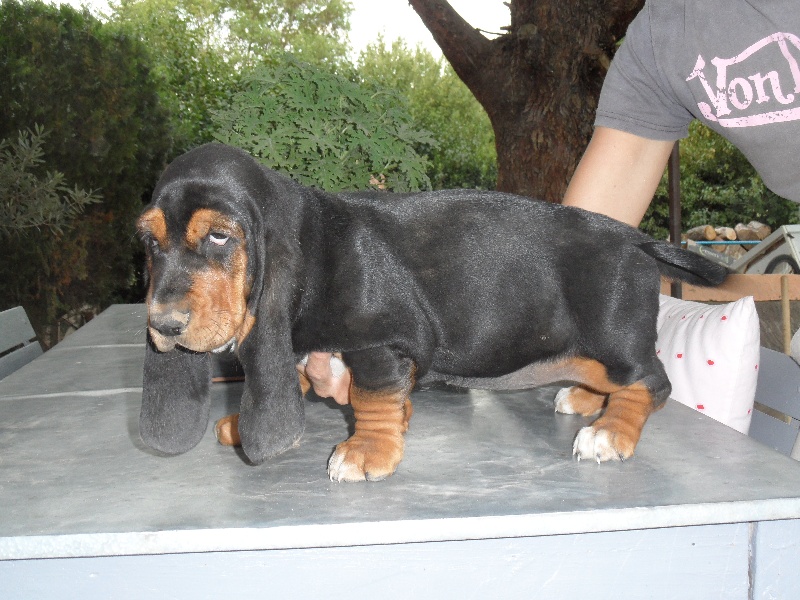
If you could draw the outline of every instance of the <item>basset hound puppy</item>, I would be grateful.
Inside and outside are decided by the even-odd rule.
[[[210,352],[236,352],[246,376],[239,414],[218,425],[228,443],[240,443],[248,459],[255,465],[297,444],[304,430],[303,394],[309,387],[295,368],[309,351],[338,352],[351,374],[350,399],[356,420],[353,436],[338,445],[327,463],[331,480],[380,480],[392,474],[402,459],[411,409],[410,394],[418,381],[443,381],[466,387],[490,389],[528,388],[559,381],[575,382],[555,400],[557,412],[601,416],[576,434],[574,456],[602,461],[631,458],[648,415],[665,403],[672,387],[655,352],[660,274],[699,285],[718,285],[727,274],[723,267],[601,215],[504,193],[468,190],[394,194],[379,192],[331,194],[304,186],[261,166],[243,150],[211,143],[180,156],[166,169],[137,225],[146,248],[148,326],[140,432],[145,443],[168,454],[182,453],[196,445],[206,431],[209,416]]]

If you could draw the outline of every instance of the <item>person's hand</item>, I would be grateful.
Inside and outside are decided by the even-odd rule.
[[[305,365],[298,365],[298,369],[303,373],[310,382],[317,396],[325,398],[332,398],[339,404],[344,405],[349,403],[349,392],[351,380],[351,373],[341,360],[341,356],[323,352],[309,352]]]

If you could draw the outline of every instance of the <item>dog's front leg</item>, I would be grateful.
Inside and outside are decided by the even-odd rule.
[[[235,413],[226,416],[218,420],[215,425],[215,432],[217,440],[221,445],[230,446],[241,446],[241,439],[238,431],[239,419],[239,413]],[[312,384],[306,374],[306,365],[303,363],[297,363],[296,368],[298,373],[301,390],[304,397],[312,387]],[[349,369],[345,369],[343,373],[339,374],[335,385],[345,385],[349,388],[351,377]],[[337,394],[334,398],[339,404],[348,404],[347,397],[348,390],[340,391],[337,387]],[[337,353],[333,355],[341,360],[341,355]]]
[[[412,411],[409,395],[414,385],[415,364],[409,359],[399,357],[389,348],[378,348],[344,354],[344,361],[351,369],[353,380],[350,391],[350,402],[353,408],[355,420],[355,431],[351,437],[337,446],[329,460],[328,471],[332,481],[376,481],[384,479],[394,473],[403,456],[404,448],[404,434],[407,430]]]

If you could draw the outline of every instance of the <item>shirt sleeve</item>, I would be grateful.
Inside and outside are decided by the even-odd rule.
[[[617,52],[603,84],[594,125],[621,130],[646,138],[668,141],[679,139],[688,136],[688,126],[693,117],[687,109],[680,105],[658,66],[653,46],[652,23],[648,3],[631,23],[621,46]],[[664,48],[660,50],[662,57],[676,56],[677,49]],[[680,44],[681,36],[677,30],[669,38]]]

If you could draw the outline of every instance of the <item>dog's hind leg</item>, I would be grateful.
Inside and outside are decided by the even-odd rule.
[[[355,432],[350,438],[337,446],[328,462],[328,471],[332,481],[375,481],[384,479],[394,473],[404,454],[404,434],[407,430],[412,411],[409,395],[414,384],[414,363],[408,359],[398,358],[388,347],[345,354],[344,359],[351,369],[353,380],[350,391],[350,402],[353,408],[355,420]]]
[[[555,411],[562,414],[578,414],[584,416],[594,416],[602,411],[608,398],[608,394],[595,392],[579,386],[574,386],[560,389],[554,400]]]
[[[609,460],[625,460],[631,457],[638,442],[643,428],[650,414],[663,405],[671,390],[669,381],[659,360],[654,356],[650,362],[649,373],[629,385],[618,385],[609,380],[605,366],[593,361],[587,361],[581,365],[582,376],[579,380],[588,387],[602,393],[609,393],[605,411],[595,422],[579,431],[573,444],[573,453],[579,460],[589,458],[601,462]]]
[[[592,458],[599,462],[610,460],[626,460],[632,456],[646,421],[653,409],[652,395],[644,385],[635,384],[609,395],[608,405],[603,415],[591,425],[581,429],[576,437],[573,447],[573,453],[579,460],[583,458]]]

